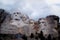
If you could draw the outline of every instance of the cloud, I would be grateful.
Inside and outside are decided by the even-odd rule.
[[[59,4],[60,2],[60,0],[45,0],[48,5]]]
[[[12,10],[17,7],[17,4],[15,4],[19,1],[15,0],[0,0],[0,8],[4,9],[8,11],[10,11],[12,8]]]
[[[28,0],[23,2],[22,3],[23,6],[19,5],[19,7],[22,7],[19,9],[23,10],[21,11],[29,15],[30,18],[35,19],[41,18],[42,16],[44,17],[51,13],[50,9],[47,4],[46,4],[44,0],[34,0],[36,1],[32,0]],[[43,16],[43,15],[44,15],[45,16]]]
[[[46,0],[46,2],[49,6],[52,12],[52,14],[56,15],[60,17],[60,0]]]
[[[60,14],[60,0],[0,0],[0,8],[6,9],[6,10],[11,12],[16,11],[20,11],[25,14],[26,14],[31,18],[36,20],[37,19],[41,18],[42,17],[47,17],[45,16],[49,15],[53,14],[52,15],[54,14],[60,16],[59,12]]]

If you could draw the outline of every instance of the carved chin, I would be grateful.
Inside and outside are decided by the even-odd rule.
[[[9,24],[13,25],[17,25],[17,23],[15,22]]]

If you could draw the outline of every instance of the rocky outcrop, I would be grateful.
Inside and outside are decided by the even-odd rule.
[[[10,25],[11,18],[11,14],[10,14],[4,10],[2,9],[0,9],[0,33],[3,34],[13,34],[17,33],[17,27],[13,25]]]
[[[8,14],[4,9],[0,9],[0,26],[6,18],[6,17]]]
[[[38,33],[40,33],[41,30],[43,32],[43,36],[45,36],[45,37],[49,35],[50,34],[51,35],[52,33],[52,36],[58,36],[58,31],[55,29],[60,26],[60,23],[58,27],[59,20],[59,17],[54,15],[47,16],[46,18],[41,18],[37,21],[33,20],[34,19],[29,19],[29,17],[28,16],[23,14],[19,12],[16,12],[12,14],[10,14],[4,10],[2,9],[0,9],[0,33],[3,34],[18,34],[16,33],[27,34],[25,35],[30,36],[32,32],[35,36],[36,31]]]

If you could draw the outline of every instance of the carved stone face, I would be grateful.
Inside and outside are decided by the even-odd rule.
[[[44,19],[40,19],[39,21],[40,23],[40,27],[42,28],[40,28],[46,38],[49,34],[52,34],[53,37],[55,37],[55,33],[57,37],[58,33],[56,29],[54,28],[57,27],[57,21],[50,18],[45,19],[47,18]]]
[[[58,22],[55,20],[51,18],[47,18],[48,25],[53,28],[57,28],[57,26]]]
[[[30,19],[29,22],[30,25],[34,25],[34,20]]]
[[[26,15],[24,15],[21,17],[23,21],[25,21],[30,18]]]
[[[17,21],[21,19],[22,14],[17,12],[15,13],[13,13],[11,17],[12,17],[13,20],[17,20]]]
[[[40,26],[47,26],[47,22],[46,19],[43,18],[39,20]]]
[[[41,31],[42,31],[44,36],[47,37],[48,36],[50,31],[49,32],[50,28],[46,19],[47,18],[41,18],[39,21],[40,25],[39,23],[40,27]]]
[[[20,26],[21,22],[23,25],[23,23],[21,18],[22,14],[17,12],[15,14],[14,12],[11,16],[12,19],[10,24],[18,26]]]
[[[27,16],[26,16],[23,14],[16,12],[17,13],[13,13],[11,17],[12,17],[11,23],[9,24],[16,25],[18,27],[23,27],[27,22],[28,24]]]

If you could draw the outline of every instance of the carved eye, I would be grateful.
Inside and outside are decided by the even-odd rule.
[[[14,12],[14,14],[15,14],[15,13]]]
[[[19,14],[18,11],[17,14]]]

